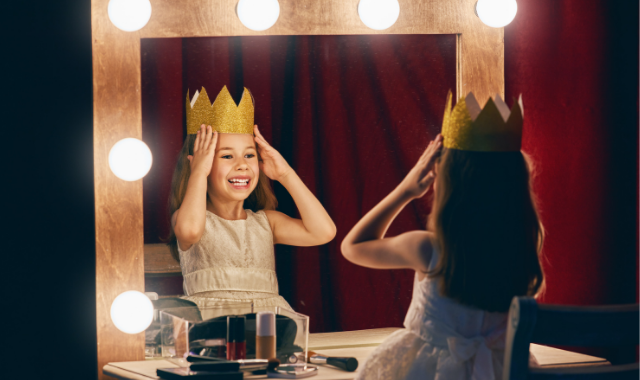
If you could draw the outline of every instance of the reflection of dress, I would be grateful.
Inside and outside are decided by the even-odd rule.
[[[253,212],[246,209],[247,220],[227,220],[207,211],[205,229],[201,240],[186,251],[179,250],[181,267],[184,279],[183,287],[186,296],[182,298],[195,302],[200,308],[227,302],[250,301],[257,307],[279,306],[292,310],[288,303],[278,293],[278,285],[275,270],[275,262],[272,231],[266,215],[264,211]]]
[[[414,282],[413,297],[404,322],[405,329],[398,330],[386,339],[368,358],[363,368],[359,370],[357,379],[392,379],[455,380],[471,379],[476,380],[494,380],[502,377],[504,345],[507,317],[507,313],[492,313],[462,305],[439,294],[437,282],[428,277],[418,282],[417,273]],[[431,262],[431,268],[437,261],[435,252]]]

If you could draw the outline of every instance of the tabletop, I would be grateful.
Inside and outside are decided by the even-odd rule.
[[[368,356],[385,338],[399,328],[376,329],[341,332],[309,334],[309,350],[330,356],[343,356],[354,357],[359,361],[359,369],[365,364]],[[183,359],[174,359],[160,358],[142,361],[109,363],[102,368],[105,374],[116,378],[128,380],[141,380],[158,379],[155,371],[159,368],[174,368],[188,366],[188,362]],[[598,366],[610,364],[605,359],[540,345],[531,344],[530,350],[538,366],[548,368],[574,366]],[[317,380],[350,380],[355,378],[358,370],[354,372],[347,372],[331,366],[319,365],[318,375],[311,378]],[[259,379],[266,378],[266,375],[253,375],[244,378],[249,379]]]

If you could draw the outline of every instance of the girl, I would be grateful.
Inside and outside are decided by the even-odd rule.
[[[541,287],[543,276],[538,259],[543,233],[530,189],[530,174],[526,156],[520,152],[521,126],[514,108],[508,122],[491,125],[488,121],[503,120],[491,99],[479,117],[470,105],[468,111],[463,98],[450,115],[446,112],[443,127],[444,141],[440,134],[430,143],[418,162],[398,187],[361,219],[342,242],[342,253],[350,262],[367,267],[383,269],[408,268],[415,270],[413,296],[404,324],[405,328],[394,333],[373,352],[357,377],[363,379],[493,379],[501,377],[507,312],[513,296],[534,295]],[[411,231],[392,238],[384,238],[385,232],[398,213],[412,200],[424,196],[433,183],[434,194],[433,205],[426,231]],[[492,113],[500,119],[485,116]],[[466,103],[472,103],[476,100],[467,98]]]
[[[251,103],[248,133],[219,133],[213,129],[243,131],[230,125],[222,126],[201,125],[197,133],[188,135],[179,157],[173,180],[170,206],[172,214],[170,247],[173,255],[180,262],[184,278],[185,299],[195,302],[201,308],[226,302],[251,301],[256,307],[279,306],[292,310],[288,303],[279,295],[275,271],[274,244],[305,246],[325,244],[335,237],[335,225],[320,203],[278,152],[261,135],[257,125],[253,127],[253,107]],[[276,200],[267,179],[279,181],[290,193],[298,208],[302,219],[295,219],[275,210]],[[218,114],[229,114],[237,110],[225,87],[212,107],[232,107]],[[219,102],[221,96],[227,96],[232,106]],[[245,98],[251,100],[246,89],[240,107]]]

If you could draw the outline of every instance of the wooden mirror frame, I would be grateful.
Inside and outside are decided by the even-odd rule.
[[[242,25],[234,11],[238,0],[151,0],[152,10],[150,22],[138,32],[125,32],[118,29],[110,22],[107,12],[108,0],[92,0],[92,21],[95,213],[96,219],[96,294],[98,361],[99,378],[106,378],[100,369],[109,362],[144,360],[144,334],[129,335],[119,331],[111,321],[110,306],[117,295],[128,290],[144,291],[143,208],[142,180],[127,182],[119,179],[111,171],[108,164],[108,152],[117,141],[129,137],[142,138],[140,38],[150,38],[271,35],[343,35],[366,34],[457,34],[456,66],[457,96],[473,91],[482,105],[492,93],[504,96],[504,30],[487,27],[474,14],[475,0],[400,0],[400,16],[393,26],[383,31],[371,30],[362,23],[357,12],[358,0],[280,0],[280,15],[276,25],[263,32],[253,32]]]

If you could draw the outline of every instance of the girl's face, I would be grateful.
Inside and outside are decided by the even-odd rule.
[[[259,165],[257,153],[253,136],[246,134],[219,134],[217,143],[215,156],[210,174],[208,178],[208,187],[213,189],[213,194],[217,199],[225,201],[244,201],[251,193],[257,185],[259,174]]]

